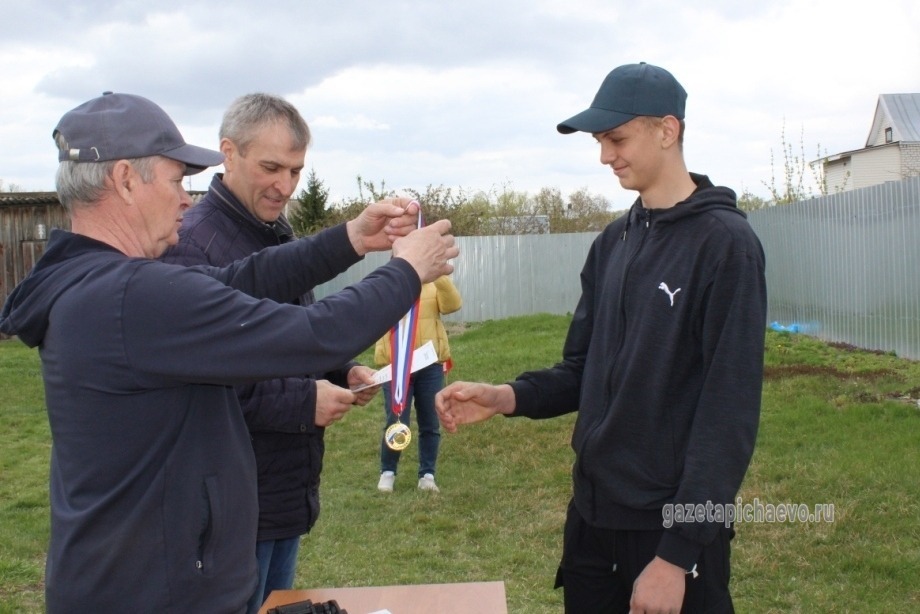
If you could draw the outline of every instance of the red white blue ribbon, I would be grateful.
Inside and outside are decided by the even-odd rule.
[[[393,328],[391,332],[391,405],[393,413],[398,420],[406,405],[412,369],[412,361],[416,340],[420,299],[416,299],[410,310]],[[418,228],[423,227],[424,223],[421,208],[418,202],[413,200],[410,205],[414,203],[418,206]]]

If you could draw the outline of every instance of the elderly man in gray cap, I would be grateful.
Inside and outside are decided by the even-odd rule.
[[[444,389],[437,398],[438,412],[447,431],[500,414],[541,419],[578,411],[571,444],[575,452],[572,501],[569,505],[556,584],[564,589],[565,611],[574,614],[709,612],[732,612],[728,583],[732,504],[752,455],[759,418],[766,308],[763,250],[729,188],[715,186],[708,177],[688,172],[682,153],[686,92],[670,72],[649,63],[621,65],[607,75],[589,108],[556,126],[559,133],[589,132],[600,145],[600,162],[610,167],[622,186],[639,194],[629,213],[612,222],[595,240],[581,273],[582,295],[573,316],[561,361],[551,368],[522,374],[513,382],[496,386],[458,382]]]
[[[71,218],[72,232],[53,230],[46,252],[2,308],[0,330],[40,350],[53,445],[50,476],[51,536],[46,569],[47,612],[243,612],[256,584],[256,468],[246,426],[232,385],[331,369],[371,345],[406,313],[419,295],[421,285],[453,270],[448,262],[458,254],[446,220],[413,232],[417,205],[398,199],[371,204],[356,219],[313,236],[266,250],[223,268],[174,266],[153,260],[175,242],[183,211],[192,204],[182,185],[184,177],[223,162],[221,153],[186,144],[171,118],[153,102],[136,95],[106,93],[66,113],[53,133],[59,149],[58,193]],[[391,249],[394,257],[359,283],[308,308],[290,304],[292,299],[343,270],[371,251]]]

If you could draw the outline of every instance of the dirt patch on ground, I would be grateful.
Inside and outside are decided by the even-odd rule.
[[[870,381],[875,381],[885,378],[900,377],[895,371],[884,369],[863,371],[856,373],[844,371],[830,366],[795,365],[764,366],[764,378],[768,380],[800,376],[818,376],[831,377],[841,380],[862,379]]]
[[[831,378],[841,381],[855,383],[863,382],[869,383],[884,379],[902,379],[901,375],[895,371],[884,369],[856,372],[858,373],[844,371],[828,366],[796,365],[781,365],[777,366],[764,366],[764,380],[776,380],[801,376],[817,376]],[[850,390],[846,395],[856,402],[879,402],[885,399],[892,399],[908,403],[920,407],[920,386],[903,391],[899,390],[885,393],[862,390]]]
[[[862,348],[849,344],[841,342],[827,342],[827,345],[836,349],[852,352],[862,352],[880,355],[885,355],[890,353],[885,351]]]
[[[452,336],[461,335],[469,328],[468,324],[464,322],[444,322],[445,329],[448,335],[448,337]]]

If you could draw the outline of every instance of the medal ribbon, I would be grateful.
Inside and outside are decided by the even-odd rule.
[[[418,324],[418,315],[420,303],[420,298],[418,298],[405,316],[391,329],[391,402],[392,410],[398,421],[401,414],[405,408],[410,379],[413,354],[415,346]],[[422,228],[424,224],[420,204],[416,201],[412,201],[419,207],[418,220],[418,227]]]

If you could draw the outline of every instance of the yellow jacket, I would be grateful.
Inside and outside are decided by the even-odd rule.
[[[439,362],[443,363],[450,358],[450,350],[446,331],[439,315],[452,313],[460,309],[462,305],[462,299],[458,290],[448,276],[442,276],[433,282],[423,285],[420,296],[419,317],[415,348],[419,347],[431,340],[436,350]],[[375,347],[375,361],[378,366],[384,366],[391,363],[390,351],[392,331],[388,333],[378,341]]]

